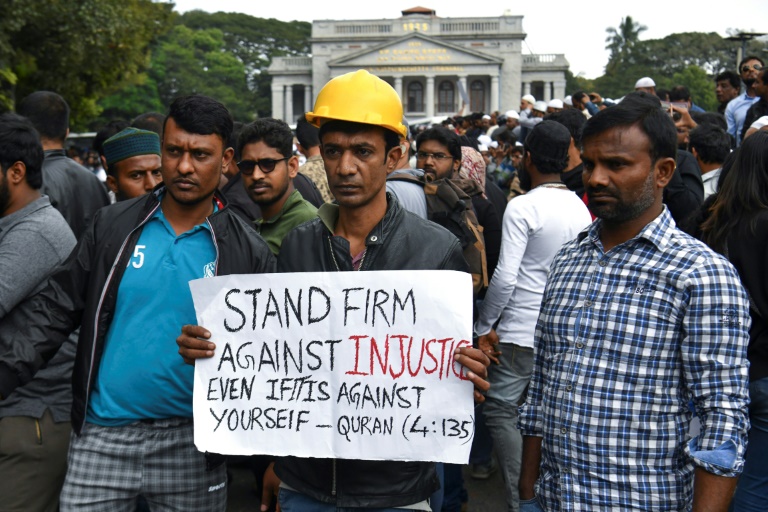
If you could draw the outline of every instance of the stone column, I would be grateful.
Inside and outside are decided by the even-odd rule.
[[[457,111],[461,111],[462,104],[464,100],[461,95],[460,90],[463,89],[466,95],[467,99],[466,111],[464,113],[465,115],[471,111],[469,100],[469,91],[467,85],[467,79],[466,75],[462,76],[459,76],[459,82],[461,85],[459,90],[457,90],[458,102]]]
[[[285,85],[285,122],[291,125],[294,121],[293,108],[293,85]]]
[[[304,112],[313,111],[311,85],[306,84],[308,85],[304,85]]]
[[[435,76],[426,76],[426,100],[425,109],[426,117],[430,118],[435,115]]]
[[[544,101],[545,101],[549,102],[552,98],[552,83],[548,81],[544,81]]]
[[[403,77],[401,76],[395,76],[394,79],[394,88],[398,95],[401,99],[401,103],[405,104],[404,103],[403,96]]]
[[[531,94],[531,82],[523,82],[523,95],[527,95]]]
[[[566,95],[566,80],[558,80],[554,82],[554,97],[557,98],[564,99]]]
[[[274,80],[271,87],[272,95],[272,117],[278,119],[283,119],[284,110],[283,93],[283,85],[275,84]]]
[[[499,102],[499,79],[498,75],[493,75],[495,76],[491,76],[490,104],[490,112],[501,109]]]

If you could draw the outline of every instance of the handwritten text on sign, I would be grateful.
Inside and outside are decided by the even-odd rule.
[[[470,275],[451,271],[373,271],[361,272],[242,275],[202,279],[190,282],[199,324],[208,328],[217,347],[213,359],[197,360],[194,389],[195,442],[199,450],[227,454],[258,454],[386,460],[421,460],[467,463],[474,427],[472,384],[465,377],[466,369],[453,361],[455,348],[471,344],[472,298]]]

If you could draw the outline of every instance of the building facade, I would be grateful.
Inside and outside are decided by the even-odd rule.
[[[301,113],[311,110],[316,93],[332,78],[351,71],[365,69],[390,83],[401,96],[407,119],[430,118],[472,112],[517,109],[523,94],[532,94],[538,99],[548,100],[565,96],[566,72],[569,65],[563,54],[522,55],[522,43],[526,35],[522,27],[523,17],[509,15],[493,18],[441,18],[431,9],[413,8],[402,12],[401,18],[381,20],[319,20],[312,23],[311,57],[287,57],[274,59],[268,71],[272,77],[272,116],[293,124]]]

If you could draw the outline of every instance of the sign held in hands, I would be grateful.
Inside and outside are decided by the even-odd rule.
[[[469,274],[452,271],[371,271],[366,272],[235,275],[195,280],[190,283],[199,325],[210,331],[217,350],[211,359],[197,359],[194,386],[195,442],[199,450],[218,453],[382,460],[419,460],[466,464],[474,431],[473,385],[465,378],[466,369],[454,361],[454,349],[472,344],[472,283]]]

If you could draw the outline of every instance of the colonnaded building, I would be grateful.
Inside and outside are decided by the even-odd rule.
[[[565,96],[566,74],[569,64],[562,54],[534,55],[522,53],[522,45],[526,35],[522,27],[523,17],[505,14],[499,17],[479,18],[440,18],[433,9],[417,7],[403,11],[401,18],[374,20],[317,20],[312,23],[311,57],[284,57],[274,59],[268,71],[272,77],[272,115],[291,124],[304,112],[312,110],[315,95],[329,79],[357,69],[365,69],[390,83],[402,98],[406,116],[410,119],[427,118],[458,113],[465,103],[464,113],[517,109],[522,95],[531,93],[538,99],[548,100]]]

